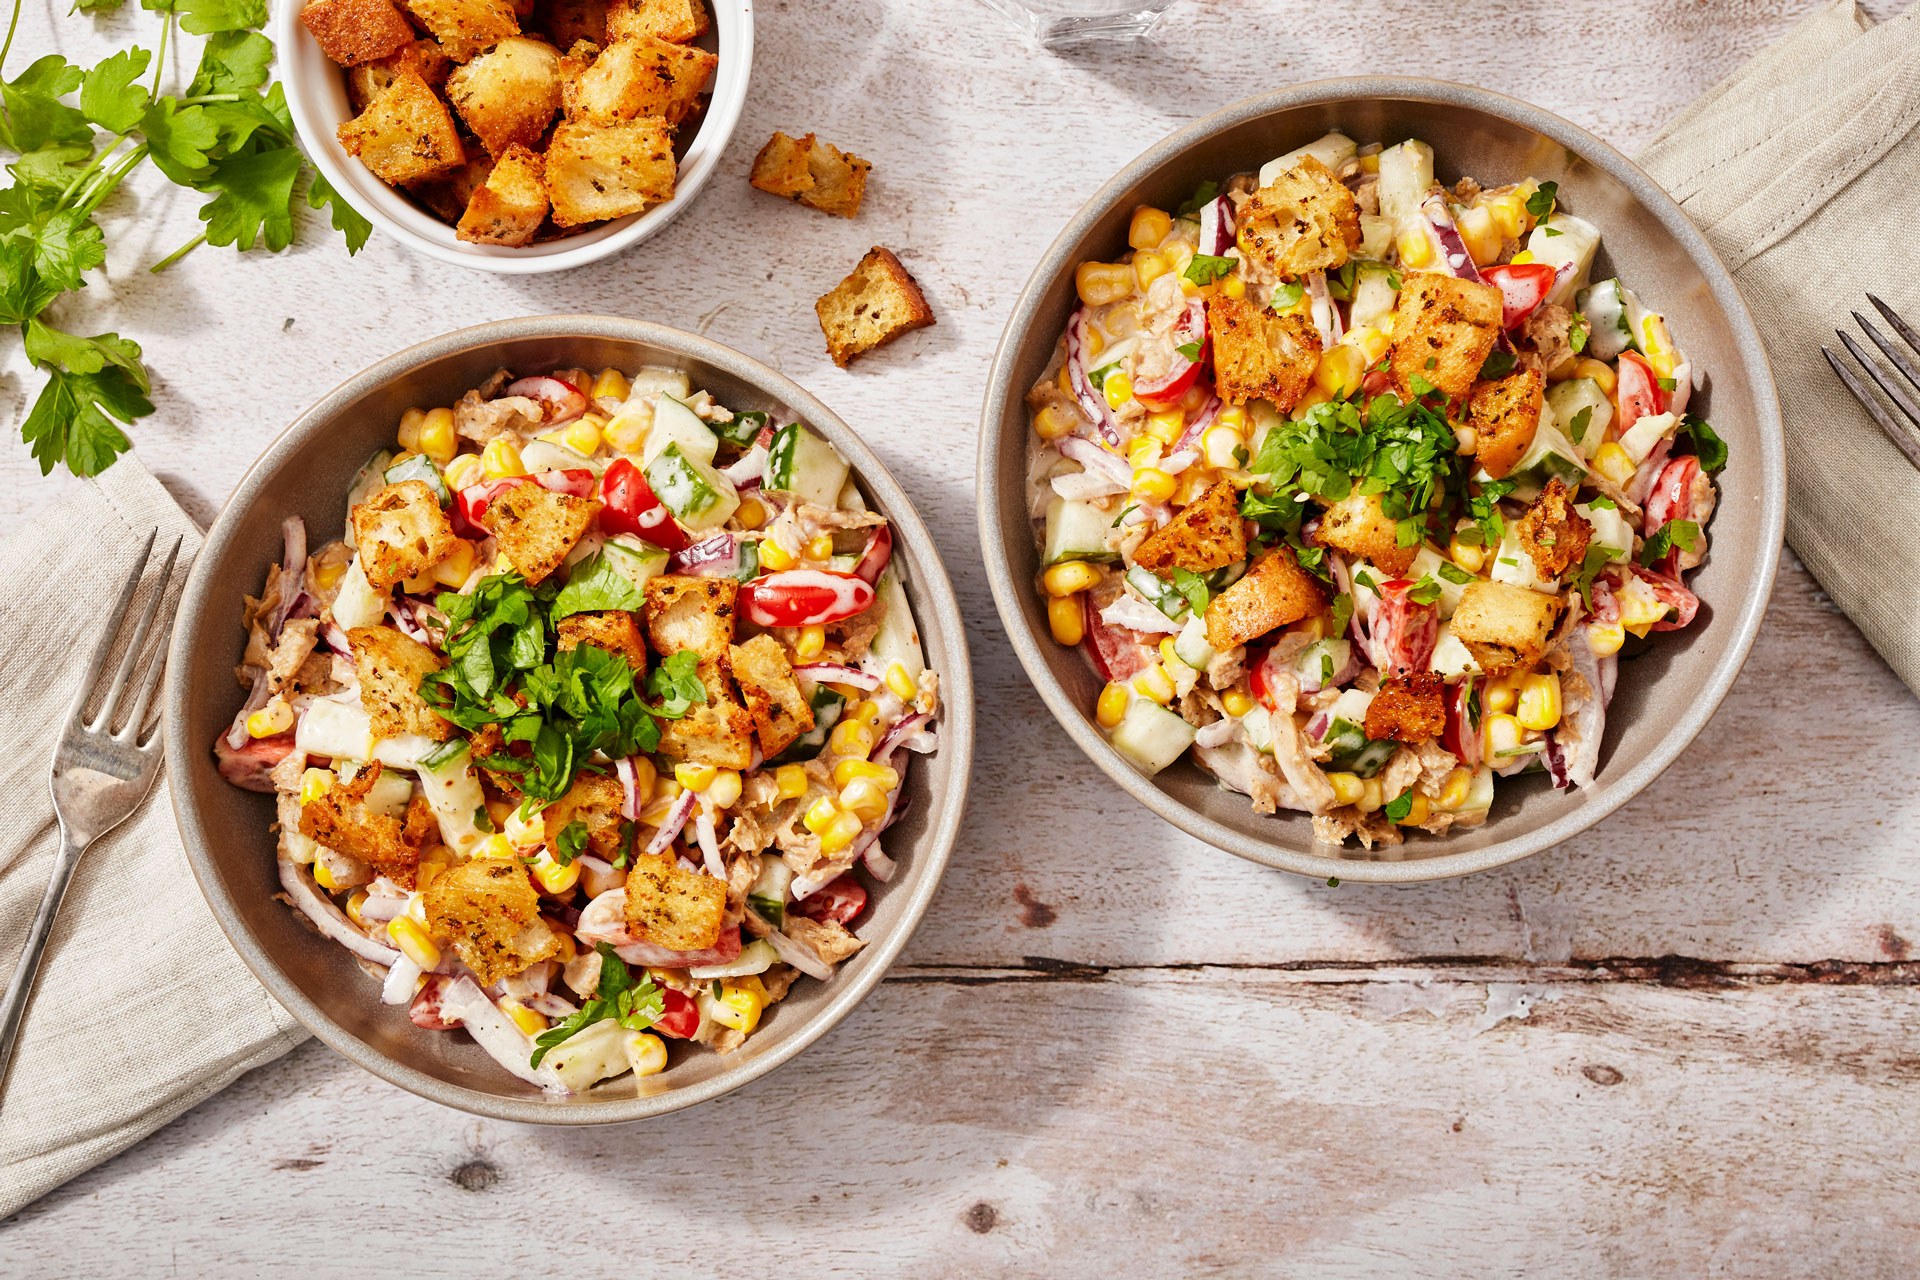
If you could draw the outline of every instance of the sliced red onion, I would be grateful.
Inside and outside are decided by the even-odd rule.
[[[1199,460],[1200,452],[1196,449],[1189,448],[1175,451],[1164,457],[1159,464],[1159,469],[1170,475],[1178,475]]]
[[[1206,428],[1212,424],[1223,407],[1223,403],[1217,394],[1210,394],[1209,399],[1200,411],[1184,429],[1175,443],[1175,451],[1189,449],[1196,445]]]
[[[863,862],[869,873],[877,880],[883,883],[889,882],[897,870],[898,864],[881,849],[877,832],[875,838],[862,851]]]
[[[833,968],[819,957],[812,949],[776,930],[767,933],[767,939],[783,961],[803,973],[818,980],[827,981],[833,977]]]
[[[1089,470],[1085,470],[1053,477],[1048,484],[1057,495],[1070,501],[1091,501],[1127,492],[1128,485],[1115,481],[1103,473]]]
[[[564,1019],[578,1012],[578,1007],[558,994],[548,991],[533,997],[523,1002],[526,1007],[551,1019]]]
[[[295,733],[289,732],[269,738],[257,739],[246,736],[239,747],[230,745],[228,737],[223,736],[214,742],[214,751],[220,775],[230,783],[243,789],[270,794],[276,790],[270,772],[295,749]]]
[[[1451,275],[1478,282],[1482,279],[1472,257],[1458,231],[1443,194],[1434,191],[1424,199],[1421,206],[1422,212],[1439,245],[1442,262]]]
[[[878,676],[854,667],[836,663],[807,663],[793,667],[796,674],[805,675],[816,683],[843,684],[869,691],[877,689],[882,682]]]
[[[283,853],[278,860],[280,882],[292,904],[313,922],[323,935],[341,944],[356,955],[381,965],[390,967],[401,957],[399,952],[375,941],[355,926],[339,907],[321,891],[305,869]]]
[[[698,792],[684,791],[676,799],[655,835],[649,842],[644,851],[648,855],[657,855],[670,848],[687,822],[698,802]]]
[[[1126,488],[1132,481],[1132,472],[1126,461],[1094,442],[1081,437],[1066,437],[1056,442],[1056,446],[1064,456],[1081,464],[1087,471],[1100,474]]]
[[[623,757],[615,762],[616,775],[623,789],[621,817],[629,821],[637,820],[640,803],[640,798],[637,793],[637,780],[632,757]]]
[[[869,755],[870,762],[890,765],[892,755],[902,747],[920,754],[929,754],[937,745],[937,736],[928,727],[932,717],[927,713],[917,712],[901,719],[891,726]]]
[[[422,1029],[438,1031],[450,1031],[458,1029],[458,1021],[449,1019],[442,1004],[443,997],[452,980],[449,976],[430,973],[409,1005],[409,1017],[413,1024]]]
[[[588,406],[587,396],[569,382],[550,376],[536,376],[517,380],[506,388],[504,394],[510,397],[522,397],[538,401],[543,407],[543,425],[551,426],[572,421],[585,413]]]
[[[1092,384],[1086,362],[1087,339],[1086,335],[1087,323],[1086,309],[1083,304],[1070,319],[1067,331],[1067,368],[1076,399],[1082,409],[1091,419],[1095,427],[1108,442],[1118,448],[1122,442],[1122,437],[1103,396]]]
[[[1312,317],[1322,339],[1323,349],[1329,349],[1340,341],[1344,331],[1340,311],[1328,289],[1323,271],[1316,271],[1306,277],[1306,291],[1309,298]]]
[[[1194,366],[1205,359],[1209,338],[1205,299],[1196,296],[1172,332],[1172,338],[1185,340],[1176,345],[1174,362],[1165,375],[1158,379],[1136,383],[1134,396],[1150,407],[1165,407],[1184,394],[1200,375]],[[1195,359],[1188,359],[1177,347],[1190,344],[1197,348]]]
[[[416,986],[423,972],[417,963],[402,953],[390,967],[383,983],[381,997],[383,1003],[390,1005],[401,1005],[410,1004],[415,994]]]
[[[593,944],[605,942],[618,947],[635,941],[628,929],[625,919],[626,890],[623,885],[594,896],[581,913],[573,931],[580,940]]]
[[[1310,718],[1305,727],[1304,731],[1307,737],[1316,742],[1324,740],[1332,719],[1330,710],[1322,710]]]
[[[1199,210],[1199,252],[1212,256],[1226,256],[1236,248],[1232,208],[1228,197],[1222,194]]]
[[[853,572],[859,577],[871,584],[877,584],[879,578],[889,565],[893,554],[893,537],[889,525],[884,524],[877,526]]]
[[[280,599],[269,629],[270,636],[277,641],[284,625],[305,589],[305,576],[307,556],[307,538],[303,520],[297,516],[290,516],[283,523],[283,556],[282,571],[278,585]]]
[[[694,817],[697,842],[702,852],[705,869],[709,875],[724,882],[727,878],[727,870],[719,848],[715,823],[712,815],[705,806],[700,806]]]
[[[582,868],[582,883],[591,897],[596,897],[610,890],[624,887],[626,872],[594,854],[581,854],[574,859]]]
[[[737,460],[722,470],[722,474],[740,490],[748,490],[760,487],[764,479],[765,464],[770,453],[763,444],[757,442]]]
[[[406,913],[410,898],[404,894],[397,896],[370,892],[361,905],[359,913],[362,920],[377,924],[384,924]]]
[[[1223,717],[1197,730],[1194,736],[1195,745],[1208,748],[1222,746],[1233,738],[1237,722],[1230,718]]]
[[[517,1078],[549,1090],[564,1092],[564,1088],[550,1071],[529,1066],[534,1047],[532,1041],[505,1015],[471,978],[462,976],[449,984],[440,999],[444,1014],[457,1021],[492,1058]]]
[[[669,572],[692,576],[733,577],[739,574],[741,566],[741,538],[735,533],[723,532],[694,543],[672,555],[669,561]]]
[[[331,621],[323,623],[320,634],[323,640],[332,652],[343,655],[351,654],[351,645],[344,631]]]
[[[431,637],[427,629],[418,622],[410,600],[403,596],[397,599],[388,599],[387,610],[397,629],[416,641],[425,644],[431,644]]]

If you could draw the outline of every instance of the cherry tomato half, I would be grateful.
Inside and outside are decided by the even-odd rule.
[[[1195,384],[1207,361],[1210,338],[1208,331],[1204,299],[1195,298],[1174,331],[1179,345],[1195,345],[1198,349],[1190,361],[1176,352],[1176,363],[1161,380],[1136,383],[1134,390],[1135,398],[1154,409],[1164,409],[1176,402]]]
[[[700,1021],[699,1011],[694,999],[672,988],[661,988],[663,1012],[649,1030],[669,1037],[683,1039],[691,1038],[698,1029]]]
[[[1664,398],[1652,367],[1640,353],[1626,350],[1619,358],[1616,393],[1619,410],[1618,435],[1624,435],[1640,417],[1664,412]]]
[[[1437,638],[1439,623],[1437,605],[1414,602],[1409,594],[1416,584],[1407,579],[1396,579],[1383,584],[1372,624],[1376,659],[1383,660],[1390,675],[1398,677],[1427,670]]]
[[[1503,328],[1512,329],[1526,319],[1546,298],[1556,280],[1556,268],[1543,263],[1493,265],[1480,269],[1481,279],[1500,288],[1503,298]]]
[[[1481,760],[1484,740],[1480,725],[1479,703],[1474,696],[1474,677],[1469,675],[1449,686],[1446,701],[1446,720],[1441,742],[1443,747],[1458,757],[1462,766],[1471,769],[1477,768]]]
[[[640,469],[630,459],[620,458],[609,465],[601,481],[601,497],[604,504],[599,516],[600,527],[608,534],[626,534],[639,537],[670,552],[682,551],[688,544],[688,537],[654,493]]]
[[[820,921],[831,921],[845,925],[858,917],[865,908],[868,898],[867,890],[851,873],[842,875],[794,906],[794,910],[809,918]]]
[[[1090,592],[1083,592],[1084,634],[1083,644],[1101,677],[1107,682],[1126,681],[1145,670],[1148,663],[1147,651],[1133,638],[1136,633],[1110,626],[1101,619]]]
[[[831,624],[856,615],[871,606],[876,595],[872,585],[854,574],[822,569],[796,569],[760,576],[742,591],[747,617],[761,627],[799,627]]]

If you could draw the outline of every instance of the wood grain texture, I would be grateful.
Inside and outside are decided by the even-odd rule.
[[[1817,0],[1687,5],[1188,0],[1147,46],[1047,57],[1014,43],[996,15],[961,0],[762,2],[755,83],[739,133],[707,190],[667,232],[624,258],[557,277],[504,280],[436,265],[377,239],[354,261],[316,224],[283,256],[202,249],[159,277],[145,268],[197,233],[196,198],[144,178],[114,201],[108,273],[59,312],[67,328],[120,331],[145,345],[161,411],[135,431],[143,459],[205,521],[271,435],[330,385],[416,337],[506,315],[600,310],[696,329],[763,358],[820,394],[876,446],[936,531],[973,633],[983,743],[967,828],[939,900],[898,971],[862,1011],[802,1059],[735,1097],[645,1128],[574,1134],[477,1123],[396,1092],[313,1045],[258,1073],[133,1151],[0,1226],[0,1273],[49,1276],[103,1266],[215,1276],[368,1262],[417,1245],[419,1220],[461,1222],[433,1251],[476,1274],[531,1274],[557,1246],[595,1274],[633,1260],[623,1241],[647,1237],[659,1274],[710,1274],[724,1257],[813,1274],[1460,1274],[1886,1275],[1915,1250],[1913,951],[1920,942],[1920,708],[1790,558],[1745,674],[1694,750],[1641,798],[1585,837],[1512,869],[1436,886],[1331,889],[1240,863],[1158,822],[1098,775],[1048,717],[1009,653],[978,562],[971,453],[986,367],[1008,309],[1051,233],[1114,170],[1163,133],[1234,98],[1284,83],[1365,70],[1430,74],[1496,86],[1564,114],[1632,152],[1682,106],[1818,5]],[[896,249],[930,296],[939,324],[839,372],[826,357],[810,304],[874,243]],[[748,189],[751,155],[772,130],[813,131],[876,165],[859,221],[826,218]],[[150,13],[67,17],[65,0],[28,0],[13,64],[54,49],[84,63],[155,31]],[[18,521],[59,494],[15,440],[0,444],[0,522]],[[37,383],[12,340],[0,341],[0,419],[15,425]],[[1529,985],[1541,988],[1526,1019],[1485,1022]],[[754,1185],[763,1208],[743,1219],[739,1186]]]

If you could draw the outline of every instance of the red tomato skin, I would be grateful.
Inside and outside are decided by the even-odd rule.
[[[1483,737],[1477,725],[1472,724],[1469,707],[1473,690],[1473,678],[1470,674],[1450,688],[1445,704],[1446,720],[1442,738],[1442,746],[1459,758],[1461,765],[1470,769],[1477,768],[1482,758]]]
[[[854,574],[822,569],[796,569],[762,575],[742,590],[742,603],[749,619],[761,627],[797,627],[832,624],[857,615],[872,605],[876,594],[871,584]]]
[[[1556,268],[1543,263],[1510,264],[1481,267],[1480,273],[1483,280],[1500,288],[1503,296],[1503,328],[1512,329],[1522,322],[1538,308],[1548,295],[1555,281]]]
[[[1200,348],[1195,358],[1159,384],[1136,385],[1135,396],[1140,402],[1154,409],[1168,408],[1194,386],[1210,357],[1210,335],[1207,324],[1204,300],[1196,298],[1176,328],[1176,335],[1185,342],[1199,342]]]
[[[1619,421],[1615,429],[1616,437],[1625,434],[1640,417],[1663,412],[1665,400],[1652,367],[1639,352],[1625,351],[1619,359],[1616,395],[1619,411]]]
[[[670,988],[661,988],[663,1012],[650,1029],[659,1034],[678,1039],[688,1039],[697,1032],[700,1021],[698,1006],[691,997]]]
[[[1084,605],[1085,635],[1083,646],[1103,680],[1109,682],[1128,680],[1145,669],[1147,663],[1139,645],[1131,641],[1122,629],[1111,627],[1102,621],[1089,593],[1082,593]]]
[[[818,921],[831,921],[845,925],[857,918],[865,909],[868,899],[867,889],[849,873],[842,875],[793,907],[797,913]]]
[[[689,543],[687,536],[654,493],[640,469],[629,459],[621,458],[611,464],[602,478],[600,489],[603,506],[599,516],[600,527],[608,534],[624,534],[639,537],[671,553],[684,549]]]

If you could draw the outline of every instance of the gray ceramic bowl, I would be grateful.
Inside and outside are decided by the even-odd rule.
[[[1240,102],[1162,139],[1100,189],[1049,247],[1013,310],[992,367],[979,445],[978,496],[981,538],[992,591],[1017,653],[1046,704],[1079,747],[1118,784],[1166,820],[1220,848],[1260,863],[1313,877],[1402,882],[1450,877],[1512,862],[1565,840],[1611,813],[1658,777],[1704,726],[1736,677],[1764,613],[1782,542],[1785,494],[1783,441],[1775,391],[1760,338],[1728,274],[1675,203],[1623,155],[1567,121],[1525,103],[1480,89],[1414,78],[1380,77],[1314,82]],[[1201,182],[1255,167],[1336,127],[1363,142],[1419,137],[1433,145],[1443,182],[1468,173],[1490,185],[1529,176],[1557,180],[1563,206],[1602,228],[1601,275],[1614,272],[1659,303],[1707,388],[1695,401],[1731,447],[1708,562],[1689,579],[1704,605],[1689,631],[1659,636],[1648,653],[1623,665],[1594,788],[1556,793],[1543,777],[1504,782],[1485,826],[1449,838],[1413,837],[1403,846],[1369,855],[1315,843],[1305,815],[1255,816],[1242,796],[1224,790],[1188,759],[1148,778],[1117,753],[1090,718],[1100,681],[1086,658],[1053,643],[1034,583],[1038,561],[1023,492],[1027,417],[1021,398],[1041,373],[1076,302],[1072,273],[1078,262],[1120,255],[1132,209],[1141,203],[1174,208]]]
[[[825,405],[768,367],[719,344],[662,326],[610,317],[550,316],[497,322],[452,333],[400,352],[341,384],[296,420],[249,471],[209,532],[184,593],[168,661],[166,752],[174,802],[190,863],[215,917],[254,974],[310,1031],[342,1054],[394,1084],[447,1105],[500,1119],[553,1124],[611,1123],[665,1114],[736,1089],[791,1058],[845,1017],[875,986],[902,949],[935,894],[962,818],[972,747],[972,686],[961,615],[930,534],[875,454]],[[667,1072],[640,1082],[628,1076],[574,1097],[553,1099],[511,1077],[464,1036],[430,1033],[411,1026],[404,1009],[380,1004],[377,987],[342,948],[322,938],[278,900],[271,797],[233,788],[218,776],[209,748],[242,697],[231,674],[243,646],[241,596],[256,591],[280,553],[279,523],[290,513],[305,517],[314,545],[337,535],[350,478],[372,452],[391,443],[395,421],[409,406],[447,404],[500,367],[531,373],[564,366],[635,368],[646,363],[680,367],[729,406],[791,412],[828,438],[846,457],[871,504],[889,517],[930,665],[943,677],[940,748],[909,773],[909,809],[887,838],[900,867],[892,882],[877,889],[861,932],[872,941],[827,984],[803,979],[741,1050],[726,1056],[705,1051],[681,1053]]]

